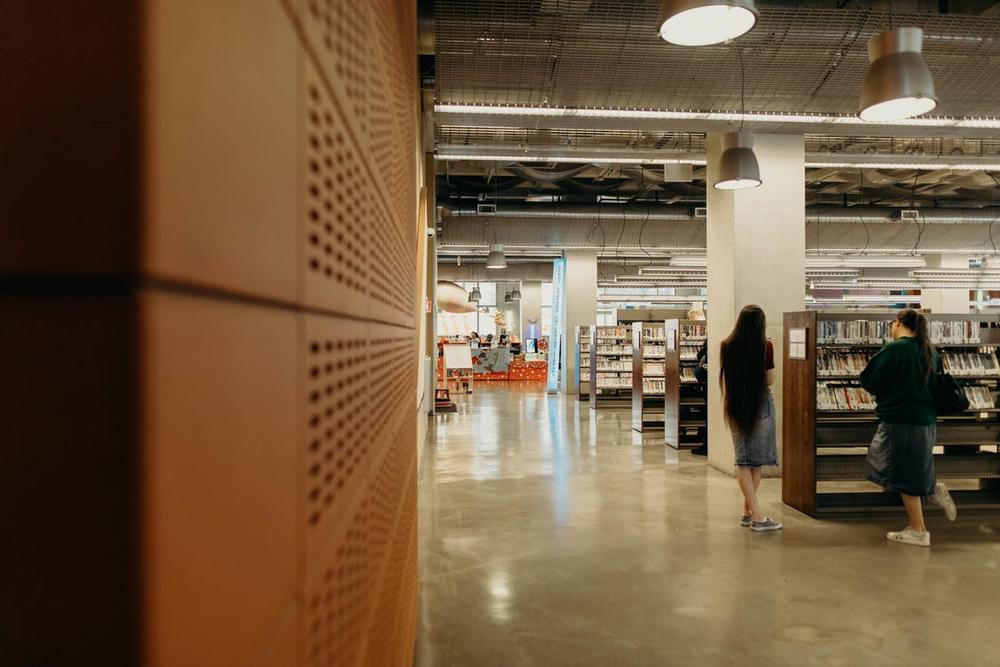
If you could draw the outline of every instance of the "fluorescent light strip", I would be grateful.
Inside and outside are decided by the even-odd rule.
[[[588,118],[621,118],[643,120],[713,121],[732,122],[834,124],[876,126],[940,127],[979,129],[1000,129],[1000,118],[958,118],[920,117],[881,122],[865,121],[856,116],[843,115],[782,113],[671,111],[636,109],[563,108],[498,105],[437,104],[434,108],[436,113],[456,113],[488,115]]]
[[[806,168],[820,168],[843,169],[853,168],[880,169],[908,169],[932,171],[1000,171],[1000,163],[957,163],[941,162],[937,163],[931,162],[871,162],[857,161],[853,162],[819,161],[807,160],[805,164]]]
[[[704,158],[656,158],[585,156],[563,155],[554,156],[546,155],[497,155],[485,154],[481,155],[471,154],[460,154],[436,153],[434,157],[438,161],[455,161],[459,160],[472,161],[517,162],[555,162],[587,164],[591,163],[604,164],[686,164],[702,166],[708,164]]]

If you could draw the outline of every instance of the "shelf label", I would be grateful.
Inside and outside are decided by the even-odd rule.
[[[789,359],[805,360],[807,358],[806,349],[806,328],[791,328],[789,331]]]

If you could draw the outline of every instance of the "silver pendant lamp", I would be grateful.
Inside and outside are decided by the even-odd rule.
[[[520,292],[519,287],[515,286],[510,295],[513,301],[520,301],[522,297]]]
[[[729,132],[722,136],[722,150],[717,178],[714,188],[724,190],[738,190],[758,187],[762,184],[758,161],[752,149],[752,135],[748,132]]]
[[[513,299],[511,293],[507,293],[505,296],[504,301],[505,304],[509,304],[513,303]]]
[[[753,0],[663,0],[662,5],[660,35],[668,43],[684,46],[700,46],[720,43],[737,38],[750,31],[756,23],[758,14]]]
[[[913,117],[929,112],[938,105],[932,76],[921,54],[923,37],[922,29],[914,27],[902,27],[877,34],[868,41],[868,49],[870,64],[862,85],[860,110],[859,117],[866,121],[890,121]]]
[[[504,269],[507,265],[502,244],[493,244],[487,258],[486,265],[486,269]]]
[[[478,303],[481,299],[481,293],[478,285],[470,292],[468,300],[469,303]]]

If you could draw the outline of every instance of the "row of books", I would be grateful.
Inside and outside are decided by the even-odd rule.
[[[817,351],[817,376],[858,376],[870,360],[870,355],[866,353],[848,353],[819,347]]]
[[[817,382],[817,409],[821,411],[873,411],[875,407],[875,400],[869,393],[860,387],[834,383]],[[970,410],[987,410],[996,407],[997,396],[987,386],[964,386],[964,391],[970,403]]]
[[[964,388],[966,395],[970,402],[970,409],[977,410],[987,410],[996,407],[996,397],[986,386],[966,386]]]
[[[617,359],[613,359],[598,357],[596,361],[596,367],[598,371],[621,372],[627,371],[631,373],[632,365],[631,361],[622,361]]]
[[[946,371],[956,376],[970,376],[993,375],[1000,376],[1000,364],[993,352],[970,352],[968,353],[943,353],[942,358],[943,367]]]
[[[1000,377],[1000,363],[994,353],[990,352],[950,352],[942,354],[942,363],[946,371],[957,376],[972,376],[995,375]],[[871,360],[871,354],[861,352],[845,352],[821,348],[817,352],[817,375],[821,377],[826,376],[858,376]]]
[[[651,379],[643,378],[643,394],[648,395],[661,395],[665,393],[665,380],[658,378],[649,378]]]
[[[821,344],[881,344],[890,341],[892,320],[850,320],[848,321],[818,321],[817,326],[817,342]],[[971,321],[930,321],[929,332],[932,342],[936,344],[977,344],[981,341],[979,323]]]
[[[602,389],[630,389],[632,385],[631,373],[618,375],[612,374],[604,374],[598,373],[597,378],[597,388]]]
[[[596,327],[596,336],[598,339],[607,338],[631,338],[631,332],[630,327],[626,326],[612,327],[606,326]]]
[[[685,367],[680,369],[680,377],[682,382],[689,383],[694,383],[699,382],[695,376],[694,371],[695,369],[691,367]]]
[[[821,411],[867,411],[874,410],[875,406],[874,398],[866,391],[858,386],[849,386],[841,384],[828,384],[824,382],[817,382],[817,409]]]
[[[647,361],[643,363],[643,373],[644,377],[651,376],[663,376],[665,373],[665,364],[662,362],[653,362]]]
[[[681,349],[680,356],[680,360],[685,361],[697,361],[698,357],[698,350],[695,348],[685,347]]]
[[[660,341],[665,340],[665,330],[664,326],[654,326],[644,325],[642,328],[642,335],[645,340],[658,340]]]
[[[643,358],[657,357],[661,357],[665,356],[666,349],[664,345],[643,345]]]
[[[707,336],[707,328],[705,324],[684,324],[680,326],[680,336],[682,340],[688,340],[692,339],[699,340],[704,340]]]
[[[596,350],[597,355],[611,356],[612,355],[630,355],[634,352],[631,344],[599,344]]]

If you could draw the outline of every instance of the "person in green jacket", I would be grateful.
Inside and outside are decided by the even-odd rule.
[[[931,499],[943,509],[949,520],[955,520],[956,510],[947,488],[936,480],[932,450],[936,439],[936,414],[929,386],[933,373],[939,362],[929,338],[927,319],[911,308],[899,312],[893,321],[891,331],[893,340],[872,358],[860,376],[861,386],[875,397],[878,426],[867,455],[866,478],[888,490],[900,492],[910,524],[902,530],[887,533],[888,540],[918,546],[930,546],[930,535],[924,522],[922,498]]]

